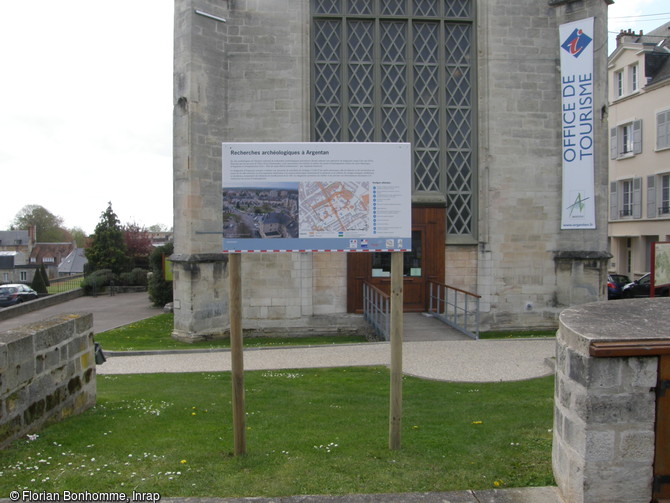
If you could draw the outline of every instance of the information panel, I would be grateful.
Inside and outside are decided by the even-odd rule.
[[[411,149],[408,143],[222,143],[223,252],[309,252],[330,251],[353,252],[376,251],[411,251]]]

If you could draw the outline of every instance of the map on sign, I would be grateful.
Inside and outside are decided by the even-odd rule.
[[[411,165],[409,144],[377,143],[223,143],[222,152],[223,252],[243,251],[256,252],[279,251],[407,251],[411,249]]]
[[[300,212],[300,235],[307,236],[330,236],[342,232],[356,231],[365,232],[369,229],[369,211],[370,195],[369,182],[306,182],[300,184],[299,190]]]

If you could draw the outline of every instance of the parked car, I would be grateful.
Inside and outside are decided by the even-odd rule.
[[[608,299],[618,299],[622,298],[622,291],[623,287],[631,282],[628,276],[620,274],[608,274],[608,281],[607,285],[608,289]]]
[[[0,307],[6,307],[15,305],[27,301],[39,298],[37,292],[25,285],[21,284],[6,284],[4,285],[0,285]]]
[[[640,278],[626,285],[622,289],[622,298],[646,297],[650,297],[650,290],[651,276],[649,272]],[[670,285],[664,285],[655,287],[655,296],[657,297],[668,296],[670,292]]]

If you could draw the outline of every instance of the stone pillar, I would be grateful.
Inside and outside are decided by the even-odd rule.
[[[566,503],[598,502],[619,503],[647,503],[651,500],[654,456],[656,395],[659,350],[670,347],[667,327],[670,322],[670,298],[598,302],[564,310],[560,315],[557,345],[553,454],[553,471],[558,486]]]
[[[197,9],[224,20],[228,15],[228,9],[219,2],[196,2],[192,0],[175,0],[175,6],[173,170],[174,174],[174,253],[172,257],[174,276],[174,304],[175,326],[173,337],[185,340],[195,340],[203,336],[216,335],[228,327],[227,289],[224,271],[227,257],[222,252],[222,206],[221,147],[227,107],[225,42],[228,28],[225,22],[198,14]]]

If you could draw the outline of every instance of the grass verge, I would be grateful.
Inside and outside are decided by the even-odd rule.
[[[105,350],[116,351],[145,350],[209,349],[230,348],[230,338],[224,338],[192,343],[185,343],[172,339],[171,335],[173,328],[173,313],[164,313],[159,315],[115,329],[97,334],[95,338]],[[245,337],[243,341],[245,347],[310,345],[348,343],[358,343],[369,342],[363,335],[323,335],[304,337]],[[480,339],[490,339],[546,337],[555,337],[555,330],[517,330],[515,331],[492,331],[480,333]]]
[[[34,438],[16,440],[0,458],[0,495],[14,490],[57,491],[158,491],[164,496],[261,496],[433,491],[553,485],[551,462],[553,377],[518,382],[477,384],[437,382],[405,377],[401,450],[388,450],[388,369],[375,367],[252,372],[245,373],[247,455],[233,457],[229,373],[160,374],[98,377],[98,405],[84,414],[47,427]]]
[[[556,333],[556,329],[547,329],[545,330],[520,330],[498,331],[494,331],[480,332],[480,339],[500,339],[523,338],[555,337]]]
[[[171,335],[173,328],[173,313],[164,313],[159,315],[95,335],[95,340],[100,343],[105,350],[116,351],[144,350],[207,349],[230,348],[230,338],[224,338],[188,343],[183,342],[172,339]],[[299,337],[244,337],[244,347],[265,346],[287,346],[321,344],[351,343],[368,342],[364,336],[344,335]]]

